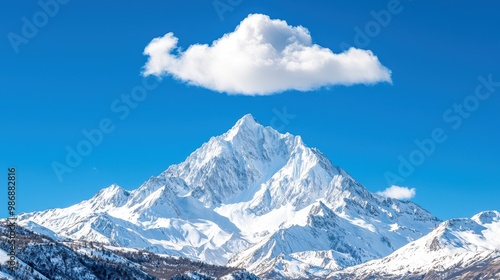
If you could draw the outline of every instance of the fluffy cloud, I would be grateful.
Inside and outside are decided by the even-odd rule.
[[[285,21],[270,19],[267,15],[251,14],[240,23],[233,32],[226,34],[210,44],[193,44],[183,51],[178,47],[178,39],[172,33],[153,39],[145,49],[144,54],[150,57],[144,67],[143,76],[154,75],[159,77],[169,75],[187,83],[220,92],[250,95],[266,95],[291,90],[307,91],[330,85],[372,84],[380,82],[391,82],[391,72],[379,62],[378,58],[370,51],[353,48],[338,54],[333,53],[330,49],[314,44],[308,30],[301,26],[290,26]]]
[[[413,198],[416,194],[416,189],[414,188],[410,188],[393,185],[382,192],[378,192],[377,194],[382,196],[387,197],[404,200],[408,200]]]

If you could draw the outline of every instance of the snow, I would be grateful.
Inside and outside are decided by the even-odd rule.
[[[0,263],[2,263],[2,264],[10,260],[10,256],[7,253],[7,252],[1,249],[0,250]]]
[[[9,261],[10,259],[10,257],[7,252],[1,249],[0,250],[0,263],[5,264],[5,262]],[[0,271],[0,277],[4,277],[8,279],[15,279],[14,277],[6,273]],[[38,272],[39,271],[34,270],[34,275],[39,277],[39,279],[46,280],[48,280],[48,278],[47,278]],[[16,257],[16,261],[18,264],[19,265],[24,267],[28,267],[28,265],[24,262]]]
[[[342,275],[342,273],[352,273],[359,277],[376,273],[381,273],[389,275],[402,276],[408,273],[419,273],[424,274],[429,271],[444,271],[456,266],[461,267],[466,267],[472,263],[487,259],[500,257],[500,242],[498,236],[500,236],[500,213],[496,211],[487,211],[479,213],[470,219],[453,219],[442,223],[428,234],[421,238],[404,246],[393,253],[383,258],[375,260],[356,266],[348,268],[341,272],[334,272],[330,276]]]
[[[394,231],[398,231],[396,230],[400,229],[399,225],[396,223],[392,224],[390,224],[390,230],[388,230],[392,232]]]
[[[366,222],[365,220],[358,218],[351,219],[350,217],[346,216],[343,217],[348,220],[353,224],[357,226],[361,227],[370,231],[374,233],[376,232],[376,230],[374,225]],[[392,231],[391,229],[390,231]]]
[[[130,262],[129,261],[123,258],[113,254],[104,254],[103,251],[98,250],[91,248],[85,247],[81,247],[76,250],[75,251],[88,256],[92,256],[96,258],[99,258],[103,260],[110,261],[117,263],[127,264]]]
[[[245,115],[228,131],[220,136],[213,137],[179,164],[171,166],[159,175],[150,178],[135,190],[128,191],[115,184],[103,189],[90,199],[64,209],[55,209],[19,215],[19,224],[40,232],[50,232],[55,237],[97,241],[112,246],[146,249],[155,253],[186,257],[217,264],[230,264],[249,268],[257,274],[273,272],[290,277],[303,276],[309,273],[321,277],[336,270],[388,255],[405,244],[426,234],[440,222],[433,216],[413,203],[383,198],[371,193],[343,170],[335,166],[317,149],[308,147],[299,136],[280,133],[270,127],[261,126],[251,115]]]
[[[10,275],[0,271],[0,277],[3,278],[10,279],[14,279],[13,276]]]

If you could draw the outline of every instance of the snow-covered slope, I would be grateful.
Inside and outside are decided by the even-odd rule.
[[[211,280],[222,279],[245,280],[243,279],[256,280],[256,276],[244,270],[228,267],[211,265],[194,261],[184,258],[161,256],[142,250],[105,245],[94,242],[80,241],[56,241],[49,237],[35,233],[22,227],[16,227],[16,233],[11,240],[8,236],[5,219],[0,219],[0,279],[33,280],[91,280],[114,279],[152,280],[163,279],[180,279],[184,280],[195,279]],[[16,245],[16,258],[17,266],[12,271],[6,261],[10,258],[5,250],[9,250],[13,240]]]
[[[91,240],[122,246],[140,248],[153,252],[182,256],[217,264],[229,264],[248,268],[259,275],[302,277],[310,275],[324,276],[335,270],[385,256],[404,245],[425,235],[440,222],[429,213],[411,202],[383,198],[371,193],[343,170],[335,166],[318,150],[305,145],[300,136],[280,133],[270,127],[264,127],[250,115],[245,115],[228,131],[221,136],[213,137],[190,155],[184,162],[171,166],[156,177],[152,177],[133,191],[127,191],[116,185],[103,189],[92,198],[70,207],[20,215],[20,224],[58,239],[65,238]]]
[[[500,213],[496,211],[486,211],[478,214],[469,219],[453,219],[442,223],[431,232],[420,239],[410,243],[386,257],[348,268],[341,272],[336,272],[331,275],[333,279],[425,279],[463,279],[500,279]]]

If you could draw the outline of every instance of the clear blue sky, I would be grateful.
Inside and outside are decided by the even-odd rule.
[[[264,125],[274,124],[280,131],[301,135],[306,144],[320,149],[335,164],[343,168],[372,191],[380,191],[391,185],[386,179],[387,171],[398,175],[399,155],[407,159],[413,151],[418,150],[414,140],[432,137],[433,129],[440,128],[445,137],[414,171],[404,175],[398,185],[416,189],[414,201],[442,219],[470,216],[482,210],[500,209],[500,86],[491,86],[494,91],[481,101],[474,96],[480,76],[500,82],[500,3],[492,1],[400,1],[397,11],[386,24],[377,23],[372,11],[387,10],[395,1],[278,1],[244,0],[219,16],[211,1],[59,1],[56,8],[52,5],[49,16],[36,1],[8,1],[0,3],[1,32],[0,49],[1,97],[0,126],[0,170],[4,170],[4,186],[7,181],[7,167],[16,166],[18,179],[18,212],[68,206],[90,197],[103,187],[116,183],[127,189],[135,189],[150,176],[158,174],[172,164],[179,163],[210,137],[226,132],[243,114],[250,113]],[[392,71],[392,84],[336,86],[305,92],[292,91],[268,96],[229,95],[194,86],[166,77],[122,120],[110,108],[111,104],[143,81],[141,71],[148,58],[142,52],[153,38],[172,32],[179,38],[178,45],[184,49],[195,43],[209,43],[232,30],[251,13],[261,13],[295,26],[302,25],[308,29],[315,43],[336,52],[342,51],[342,43],[373,51],[383,65]],[[64,163],[68,145],[74,148],[85,139],[81,131],[96,129],[103,118],[108,118],[114,127],[70,173],[65,173],[60,182],[53,169],[53,161]],[[362,45],[355,40],[358,31],[366,28],[376,26]],[[276,118],[276,112],[284,109],[295,116],[285,123]],[[454,111],[454,104],[462,104],[465,99],[470,110],[461,113]],[[6,216],[6,197],[0,194],[0,216]],[[33,31],[27,27],[23,17],[39,26]],[[12,45],[13,33],[24,37]],[[482,94],[490,93],[484,85]]]

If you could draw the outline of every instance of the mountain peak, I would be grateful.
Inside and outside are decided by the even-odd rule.
[[[500,212],[493,210],[489,211],[484,211],[477,214],[472,217],[472,219],[480,224],[489,224],[495,222],[499,222],[500,220]]]
[[[248,132],[252,133],[264,127],[250,114],[246,114],[236,122],[234,126],[225,134],[225,140],[231,141],[236,135],[241,134],[247,134],[247,131]]]
[[[116,184],[113,184],[101,190],[93,197],[88,201],[92,206],[93,209],[101,209],[108,208],[111,206],[121,206],[125,204],[130,194],[128,191]]]
[[[247,114],[245,115],[237,121],[236,125],[249,124],[253,125],[258,124],[260,124],[253,116],[252,114]]]
[[[127,191],[120,186],[116,184],[111,184],[111,185],[105,188],[100,190],[96,196],[106,197],[110,197],[122,192],[126,192]]]
[[[156,177],[152,177],[138,188],[130,192],[116,185],[109,186],[90,199],[68,208],[28,214],[21,218],[24,223],[33,221],[37,228],[44,227],[62,236],[146,249],[164,254],[172,254],[224,265],[231,258],[231,263],[250,267],[261,274],[267,273],[268,268],[287,277],[291,275],[282,268],[300,265],[304,276],[310,274],[305,267],[314,267],[325,262],[328,267],[310,273],[321,276],[331,269],[336,269],[386,255],[407,243],[429,232],[438,222],[435,217],[413,204],[396,201],[382,203],[365,188],[342,170],[336,167],[318,150],[305,145],[301,137],[279,132],[271,127],[261,125],[252,115],[246,114],[226,133],[211,138],[179,164],[173,165]]]

